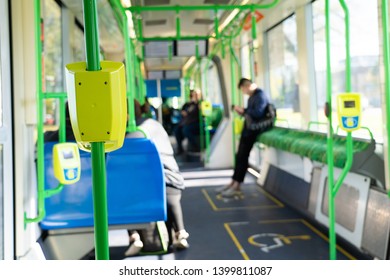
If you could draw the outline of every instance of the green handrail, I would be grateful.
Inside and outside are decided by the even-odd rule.
[[[383,59],[385,78],[385,94],[386,112],[387,140],[389,144],[390,138],[390,58],[389,27],[388,29],[389,23],[389,15],[388,0],[382,0],[382,8],[381,6],[382,13],[381,15],[382,19],[383,41]],[[387,167],[389,170],[390,160],[390,149],[387,149],[387,156],[386,154],[387,162]],[[390,190],[387,195],[390,197]]]
[[[104,142],[93,142],[91,145],[92,169],[93,195],[94,216],[95,238],[95,244],[96,260],[109,260],[108,229],[108,220],[107,201],[106,180],[105,155]],[[96,0],[83,0],[84,27],[86,55],[87,71],[101,71],[99,52],[99,41],[98,26],[97,7]]]
[[[48,198],[56,194],[60,193],[63,189],[65,185],[64,185],[60,183],[59,183],[57,187],[53,189],[46,190],[44,193],[45,194],[45,198]]]
[[[276,118],[275,121],[275,125],[277,121],[278,122],[283,122],[287,123],[287,128],[289,128],[290,127],[289,122],[287,119],[280,118]]]
[[[328,123],[327,122],[311,121],[309,121],[308,124],[307,130],[310,130],[311,126],[314,125],[326,125],[327,127]]]
[[[37,121],[37,196],[38,194],[37,216],[34,218],[28,218],[26,211],[24,214],[24,222],[25,228],[27,223],[38,222],[44,218],[45,214],[45,200],[44,189],[45,181],[44,174],[45,176],[44,157],[44,147],[43,124],[43,113],[42,106],[43,100],[42,95],[42,79],[41,75],[42,71],[42,54],[41,33],[41,29],[40,0],[35,0],[34,3],[35,37],[36,81],[36,99]]]

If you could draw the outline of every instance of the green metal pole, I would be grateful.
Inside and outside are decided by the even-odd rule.
[[[139,38],[143,38],[143,32],[142,19],[140,14],[137,14],[138,35]],[[127,24],[125,24],[125,25],[127,29]],[[127,19],[127,16],[126,17]]]
[[[255,10],[254,5],[253,7],[252,5],[251,12],[251,21],[252,25],[251,29],[252,35],[252,39],[253,41],[257,39],[256,21]]]
[[[255,15],[255,10],[253,9],[252,8],[251,12],[252,34],[252,44],[250,47],[250,53],[249,57],[250,61],[250,73],[252,81],[256,80],[255,79],[254,64],[254,44],[255,40],[257,40],[256,20]]]
[[[60,118],[59,137],[59,142],[62,143],[67,141],[66,136],[66,111],[65,106],[66,106],[65,102],[65,98],[60,98]]]
[[[214,28],[215,38],[218,39],[220,38],[219,28],[219,24],[218,11],[216,8],[214,11]]]
[[[26,211],[24,215],[24,219],[25,227],[27,223],[28,223],[41,221],[45,215],[45,206],[44,189],[45,181],[44,177],[45,173],[44,160],[44,148],[43,125],[43,112],[42,107],[43,103],[42,84],[42,56],[41,33],[41,25],[40,4],[40,0],[35,0],[34,3],[35,34],[35,41],[36,77],[36,99],[37,121],[37,181],[38,203],[37,216],[34,218],[27,218]]]
[[[329,249],[330,259],[333,260],[336,258],[336,246],[335,223],[335,209],[333,195],[334,174],[333,151],[333,139],[332,116],[332,79],[331,70],[330,31],[330,0],[325,0],[326,33],[325,31],[326,39],[326,57],[327,69],[326,73],[327,89],[327,104],[329,109],[328,122],[327,152],[328,176],[328,206],[329,228]]]
[[[93,142],[91,145],[92,169],[94,214],[95,236],[95,252],[97,260],[109,260],[108,230],[107,192],[106,189],[106,180],[105,157],[104,142]],[[83,8],[84,16],[86,59],[87,67],[87,71],[100,71],[99,45],[98,24],[96,0],[83,0]]]
[[[85,37],[86,58],[87,68],[88,71],[97,71],[101,70],[100,61],[99,35],[98,32],[98,23],[96,1],[94,0],[83,0],[84,23],[85,27],[84,33]]]
[[[382,19],[383,41],[383,53],[384,61],[385,85],[386,118],[387,136],[388,145],[389,147],[390,135],[390,68],[390,60],[389,27],[388,29],[389,23],[389,18],[388,0],[382,0],[382,8],[381,6],[382,14]],[[388,167],[390,164],[390,150],[388,147],[387,152],[387,161]],[[389,198],[390,196],[390,192],[388,192]]]
[[[230,61],[231,79],[231,104],[233,105],[237,105],[236,102],[236,94],[237,96],[236,89],[236,69],[234,63],[234,57],[235,55],[234,50],[232,44],[232,39],[229,40],[230,57]],[[235,158],[236,148],[236,144],[235,125],[234,120],[236,116],[236,115],[235,111],[231,114],[233,115],[232,120],[232,143],[233,149],[232,147],[233,161],[233,167],[235,167],[236,162]]]
[[[333,168],[333,145],[329,146],[328,147],[327,155],[329,171],[328,179],[329,197],[329,229],[330,251],[330,259],[335,260],[336,258],[336,252],[335,213],[336,213],[335,206],[335,197],[350,169],[353,162],[353,141],[351,132],[348,132],[346,139],[347,159],[341,174],[336,183],[334,183]],[[345,34],[346,42],[345,46],[346,52],[346,93],[351,92],[352,88],[351,83],[351,70],[350,47],[350,35],[349,12],[348,8],[344,0],[339,0],[345,15]],[[327,0],[326,3],[326,26],[327,48],[330,48],[330,12],[329,1]],[[330,88],[328,84],[328,94],[329,114],[332,115],[332,107],[329,101],[331,98],[331,81],[330,83]],[[328,67],[327,76],[331,75],[330,66],[330,50],[327,59]],[[331,126],[331,117],[330,119],[330,128]],[[332,161],[331,168],[329,165]]]
[[[231,57],[232,55],[236,64],[237,70],[238,68],[238,72],[241,76],[242,70],[241,65],[238,57],[234,49],[232,45],[230,48]],[[242,96],[238,97],[236,93],[235,98],[236,98],[234,104],[240,106],[242,106],[243,101],[242,100]]]
[[[176,11],[176,37],[179,41],[181,37],[181,24],[179,11]]]
[[[205,163],[207,163],[209,162],[210,154],[210,138],[209,123],[210,119],[209,115],[204,117],[205,121],[205,148],[206,154],[205,159]],[[208,90],[208,85],[207,81],[208,71],[211,59],[209,57],[206,62],[204,71],[201,74],[203,78],[203,84],[204,88],[205,100],[208,100],[209,95]]]
[[[168,60],[171,61],[172,61],[173,51],[173,42],[170,42],[169,46],[168,47],[169,51],[168,52]]]

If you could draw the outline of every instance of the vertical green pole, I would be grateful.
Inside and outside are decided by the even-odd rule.
[[[109,260],[108,230],[107,199],[106,186],[105,152],[104,147],[104,142],[93,142],[91,145],[93,188],[94,219],[95,229],[95,252],[97,260]],[[100,71],[99,45],[98,24],[96,0],[84,0],[83,5],[85,33],[85,41],[86,55],[87,71]]]
[[[214,27],[215,39],[219,39],[220,37],[219,28],[219,24],[218,11],[216,8],[214,11]]]
[[[255,80],[254,65],[254,41],[257,40],[256,20],[256,19],[254,6],[252,6],[251,11],[251,18],[252,30],[251,28],[252,34],[252,43],[250,47],[250,56],[249,54],[250,70],[251,80],[253,81]]]
[[[382,13],[382,19],[383,41],[383,50],[385,81],[385,85],[386,119],[386,126],[388,146],[387,151],[387,161],[388,167],[390,164],[390,149],[389,145],[390,141],[390,68],[390,56],[389,31],[388,27],[389,25],[388,12],[389,14],[388,5],[388,0],[382,0],[382,5],[381,9]],[[389,193],[388,192],[390,198],[390,191]]]
[[[123,18],[123,30],[125,45],[126,76],[127,86],[127,94],[128,110],[129,118],[128,123],[127,132],[132,132],[137,130],[136,126],[135,117],[134,100],[135,86],[134,79],[135,73],[133,65],[134,65],[134,59],[133,55],[134,51],[134,46],[128,33],[127,20],[127,16],[124,12],[122,16]]]
[[[254,5],[252,5],[251,10],[251,22],[252,26],[251,27],[252,39],[253,41],[257,39],[256,21],[255,9]]]
[[[205,157],[205,163],[207,163],[209,162],[210,154],[210,133],[209,128],[210,116],[206,116],[204,117],[205,121],[205,152],[206,150]],[[205,96],[205,100],[209,100],[208,87],[208,82],[207,84],[208,76],[208,71],[211,59],[209,58],[207,58],[207,59],[204,71],[201,74],[203,78],[203,85],[205,90],[204,92]]]
[[[136,17],[137,17],[137,21],[138,33],[138,38],[143,38],[143,33],[142,18],[140,14],[138,13]],[[127,21],[125,26],[126,26],[127,29]],[[127,19],[127,16],[126,17]]]
[[[327,153],[328,175],[328,205],[329,227],[329,247],[330,259],[336,259],[336,246],[335,223],[335,209],[333,195],[334,174],[333,151],[333,139],[332,116],[332,79],[331,70],[330,33],[330,0],[326,0],[325,3],[326,27],[326,57],[327,69],[326,73],[327,89],[327,102],[329,110],[328,121]]]
[[[65,102],[65,98],[61,97],[60,100],[60,119],[59,138],[59,142],[61,143],[66,142],[66,119],[65,106],[66,106]]]
[[[326,0],[325,4],[326,22],[326,35],[327,57],[327,101],[329,110],[329,126],[327,142],[328,180],[329,226],[329,240],[330,260],[336,260],[336,250],[335,215],[336,211],[335,206],[335,197],[350,169],[353,162],[353,143],[352,134],[348,131],[346,140],[347,158],[346,162],[341,174],[336,183],[334,182],[333,159],[333,140],[332,117],[332,105],[331,101],[332,93],[331,67],[330,40],[330,5],[329,0]],[[345,34],[346,42],[345,46],[346,50],[346,92],[351,92],[351,70],[350,47],[350,39],[349,12],[346,4],[344,0],[339,0],[345,14]]]
[[[232,39],[229,40],[230,57],[230,61],[231,79],[231,104],[233,105],[237,105],[236,102],[236,94],[237,96],[236,89],[236,71],[234,63],[234,52],[232,44]],[[235,163],[236,144],[235,125],[234,120],[236,116],[236,112],[232,112],[232,145],[233,163],[233,167],[235,167],[236,161]]]
[[[176,13],[176,34],[177,40],[180,40],[181,34],[181,26],[180,17],[179,10],[177,10]]]

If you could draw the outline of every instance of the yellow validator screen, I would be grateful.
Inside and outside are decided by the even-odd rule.
[[[53,162],[54,174],[58,181],[62,184],[72,184],[76,182],[80,179],[80,158],[78,146],[76,143],[61,143],[53,146]]]
[[[340,128],[348,132],[354,131],[360,128],[361,118],[361,95],[358,93],[343,93],[338,95],[337,101],[337,105],[339,124]]]

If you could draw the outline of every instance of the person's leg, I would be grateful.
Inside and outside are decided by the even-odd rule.
[[[189,235],[185,229],[183,216],[181,204],[180,202],[181,198],[181,193],[182,191],[172,187],[167,186],[167,198],[168,218],[167,223],[170,224],[166,226],[173,228],[175,232],[177,241],[176,246],[180,248],[188,248],[189,246],[187,239]]]
[[[183,128],[183,126],[178,125],[175,130],[175,136],[177,144],[177,153],[182,153],[184,151],[183,148],[182,143],[184,139]]]
[[[199,151],[199,148],[198,137],[200,133],[199,128],[199,124],[197,123],[192,123],[185,126],[184,125],[183,132],[184,136],[187,138],[190,144],[193,148],[193,150],[198,151]]]
[[[129,238],[129,247],[124,254],[126,255],[124,256],[131,256],[136,255],[141,251],[143,247],[143,243],[138,232],[134,230],[128,230]]]
[[[240,185],[244,180],[248,166],[249,155],[252,148],[257,139],[257,135],[249,134],[251,135],[245,135],[241,137],[237,153],[236,154],[236,159],[234,172],[231,183],[221,190],[222,195],[228,197],[236,195],[240,190]]]
[[[250,152],[257,138],[257,135],[253,134],[251,134],[247,136],[241,137],[238,149],[236,156],[236,160],[234,173],[232,177],[235,187],[239,189],[239,184],[241,184],[244,180],[248,166],[248,163]]]

